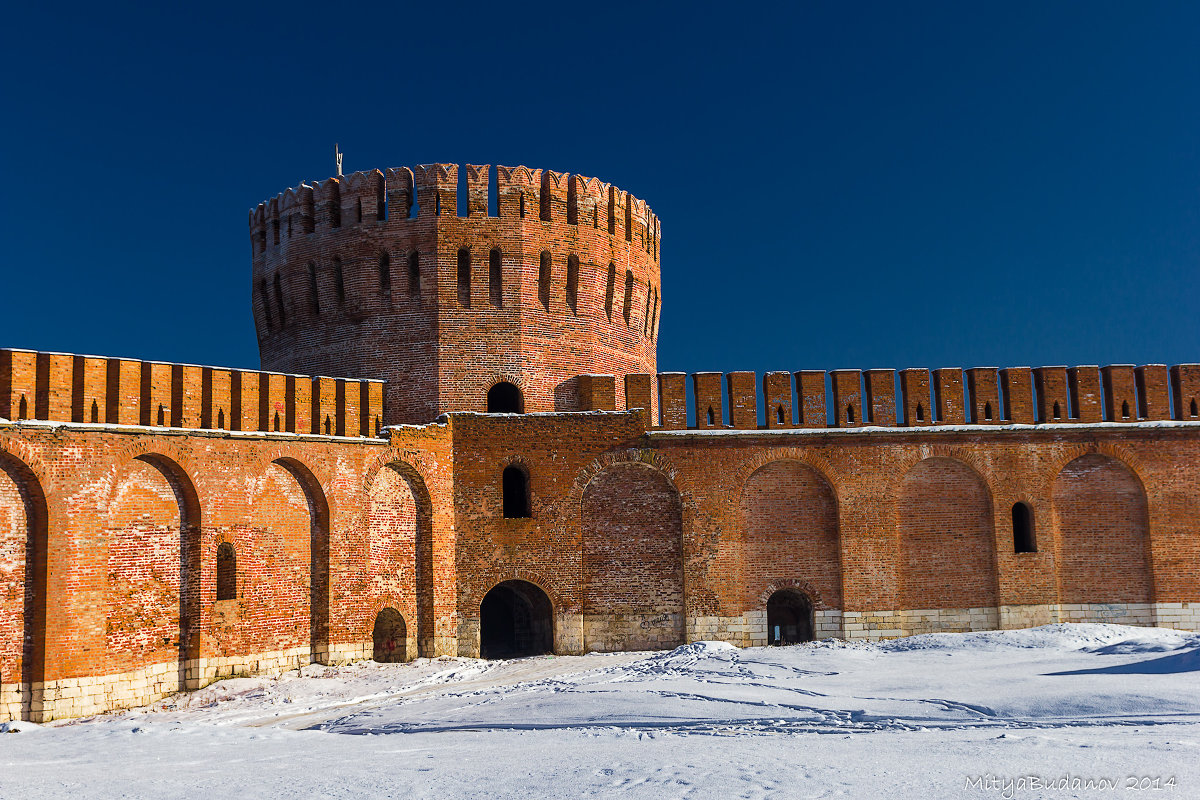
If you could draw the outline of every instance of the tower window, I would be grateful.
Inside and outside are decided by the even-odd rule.
[[[387,252],[381,252],[379,260],[379,276],[380,292],[387,306],[391,304],[391,281],[390,258]]]
[[[492,306],[499,308],[503,306],[502,252],[494,247],[489,254],[489,297]]]
[[[566,291],[566,302],[572,313],[578,314],[578,283],[579,261],[578,257],[573,254],[568,257]]]
[[[470,308],[470,288],[471,278],[470,273],[471,267],[469,250],[465,248],[460,248],[457,255],[457,292],[459,305],[465,308]]]
[[[623,307],[623,316],[627,326],[631,323],[632,311],[632,301],[634,284],[635,282],[632,271],[627,270],[625,284],[625,289]]]
[[[504,518],[530,518],[530,505],[528,477],[524,470],[513,464],[504,469],[502,476],[503,514]]]
[[[539,301],[545,310],[549,311],[550,299],[551,267],[551,255],[549,251],[542,251],[540,255],[539,278],[538,285],[539,297]]]
[[[605,302],[605,309],[608,319],[611,320],[612,316],[615,285],[616,269],[615,264],[610,262],[608,274]]]
[[[410,297],[418,304],[420,303],[420,278],[419,257],[418,253],[414,251],[409,255],[408,264],[408,289]]]

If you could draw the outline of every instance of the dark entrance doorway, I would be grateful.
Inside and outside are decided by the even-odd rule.
[[[553,652],[552,605],[547,595],[538,587],[526,581],[512,580],[498,584],[486,594],[480,606],[480,655],[486,659],[514,658]]]
[[[772,645],[784,645],[810,641],[814,638],[814,627],[812,603],[806,595],[796,590],[786,589],[773,593],[767,603],[768,643]]]
[[[487,413],[523,413],[523,399],[520,389],[511,382],[499,382],[489,389],[487,396]]]
[[[406,661],[406,625],[402,616],[396,609],[388,607],[381,610],[376,618],[373,630],[373,659],[380,663],[398,663]]]

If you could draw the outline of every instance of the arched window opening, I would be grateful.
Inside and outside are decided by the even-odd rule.
[[[345,294],[344,277],[342,263],[340,258],[334,257],[332,262],[334,274],[336,298],[339,304],[345,301]]]
[[[612,187],[609,188],[608,209],[608,232],[611,236],[615,234],[616,219],[615,210],[615,189]]]
[[[165,405],[159,404],[156,418],[158,426],[166,426],[165,409]]]
[[[493,587],[484,597],[480,605],[480,657],[487,659],[516,658],[553,652],[553,609],[549,598],[539,587],[525,581],[510,580]]]
[[[545,310],[549,311],[550,299],[551,265],[551,255],[549,251],[542,251],[540,255],[539,278],[538,286],[539,296],[539,301]]]
[[[288,239],[292,238],[293,232],[293,222],[294,214],[289,214],[287,218],[287,237]]]
[[[331,417],[327,415],[324,422],[324,434],[328,436],[332,434],[332,430]]]
[[[90,412],[90,421],[93,423],[99,423],[99,412],[97,400],[93,399]]]
[[[218,410],[217,424],[217,428],[221,430],[225,430],[225,417],[223,408]]]
[[[566,295],[566,301],[571,313],[578,314],[578,284],[579,260],[577,256],[573,254],[568,257],[567,270]]]
[[[521,390],[514,384],[503,380],[490,388],[487,394],[487,413],[523,413],[523,400]]]
[[[568,224],[578,224],[578,205],[576,183],[573,175],[568,179],[567,206],[567,220]]]
[[[379,260],[379,283],[381,295],[387,305],[391,305],[391,282],[390,257],[387,252],[381,252]]]
[[[777,424],[784,424],[785,418],[784,408],[781,404],[776,410]]]
[[[278,219],[272,220],[273,240],[273,245],[278,246],[280,243],[280,224]]]
[[[502,477],[503,511],[504,518],[530,518],[530,501],[528,476],[522,468],[511,464],[503,470]]]
[[[409,255],[408,266],[408,290],[410,298],[418,304],[420,303],[420,276],[419,257],[418,253],[414,251]]]
[[[1197,402],[1194,398],[1190,402],[1189,412],[1190,416],[1194,417],[1198,416],[1198,411]]]
[[[1127,401],[1123,401],[1121,411],[1123,419],[1130,419],[1130,412],[1129,405]],[[1057,410],[1057,404],[1056,407]]]
[[[341,222],[340,185],[336,180],[330,182],[330,200],[328,204],[331,228],[341,228]]]
[[[625,199],[624,209],[625,211],[625,228],[624,232],[626,241],[632,241],[632,197],[628,194]]]
[[[376,219],[384,222],[387,218],[387,200],[385,186],[385,178],[381,175],[377,175],[375,184],[376,192]]]
[[[286,325],[286,313],[283,298],[280,275],[277,272],[274,277],[274,290],[276,305],[278,310],[280,326]]]
[[[847,405],[846,410],[846,421],[849,423],[855,423],[855,416],[854,409],[852,405]]]
[[[362,201],[361,198],[356,201],[356,223],[362,223],[363,219]]]
[[[457,295],[460,306],[466,308],[470,308],[470,253],[468,249],[464,248],[459,248],[457,256]]]
[[[770,645],[780,646],[812,641],[814,637],[814,618],[812,602],[804,593],[795,590],[785,589],[773,593],[767,601],[767,638]]]
[[[593,205],[593,228],[598,230],[598,205]]]
[[[1017,502],[1012,507],[1012,525],[1013,531],[1014,553],[1032,553],[1037,551],[1034,533],[1033,517],[1031,507],[1023,502]]]
[[[259,292],[260,302],[264,310],[264,319],[268,334],[273,328],[273,319],[267,287],[266,278],[260,278],[259,285]]]
[[[497,248],[493,248],[489,254],[489,296],[491,305],[497,308],[503,307],[503,286],[502,263],[502,252]]]
[[[713,408],[710,405],[707,409],[706,419],[707,421],[707,425],[712,426],[715,424],[715,417]]]
[[[395,608],[386,607],[377,614],[373,628],[373,660],[379,663],[401,663],[406,660],[407,640],[406,625],[402,616]]]
[[[236,598],[236,552],[232,544],[226,542],[218,545],[216,557],[216,601],[232,600]]]
[[[314,262],[309,262],[308,267],[309,285],[311,304],[311,308],[314,315],[319,316],[320,312],[320,303],[317,276],[317,270]]]
[[[625,288],[623,304],[623,318],[627,326],[631,324],[633,290],[635,282],[632,271],[627,270],[625,282]]]
[[[920,402],[916,407],[915,413],[915,417],[917,421],[924,421],[925,419],[923,406]]]
[[[520,218],[524,219],[526,215],[526,199],[525,194],[523,191],[519,196],[519,214]]]
[[[281,420],[280,415],[277,410],[274,415],[273,422],[273,428],[275,432],[280,432],[281,428]]]
[[[551,222],[550,174],[543,172],[539,198],[539,217],[541,221]]]
[[[1053,405],[1052,412],[1052,417],[1056,420],[1061,419],[1061,408],[1059,402],[1055,401]]]
[[[28,418],[28,405],[26,395],[22,393],[18,407],[18,420],[24,420]]]
[[[610,262],[609,268],[605,300],[605,309],[607,317],[611,322],[612,315],[615,286],[616,269],[615,264]]]
[[[993,412],[991,407],[990,402],[986,402],[984,410],[984,419],[987,421],[991,421],[993,418]]]

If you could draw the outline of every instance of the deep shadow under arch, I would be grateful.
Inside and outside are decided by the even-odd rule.
[[[371,481],[368,496],[376,489],[384,470],[390,470],[404,483],[411,494],[415,505],[416,527],[414,533],[414,563],[416,599],[416,655],[422,657],[435,657],[435,626],[433,544],[433,508],[430,494],[422,475],[411,465],[403,461],[395,460],[382,465]]]
[[[179,612],[178,683],[180,690],[187,691],[199,688],[201,569],[201,510],[195,486],[185,470],[173,460],[160,454],[150,453],[137,456],[136,460],[149,464],[162,474],[175,496],[179,512]]]
[[[295,459],[284,457],[273,462],[291,474],[304,491],[310,515],[310,661],[314,663],[327,663],[329,651],[329,509],[326,496],[320,483],[307,467]]]
[[[24,556],[21,664],[19,680],[20,688],[21,718],[31,721],[41,721],[41,714],[33,711],[34,705],[42,700],[41,686],[45,677],[45,651],[47,599],[48,512],[44,491],[34,472],[24,462],[4,452],[0,452],[0,469],[14,482],[23,503],[26,522],[26,538]]]
[[[767,601],[767,643],[774,645],[785,645],[811,641],[814,637],[814,613],[812,600],[805,594],[795,589],[783,589],[773,593]]]
[[[380,663],[400,663],[407,660],[407,627],[403,617],[398,610],[392,607],[384,607],[376,616],[373,628],[373,660]]]
[[[486,659],[513,658],[553,652],[553,614],[551,601],[542,589],[527,581],[509,580],[496,585],[485,595],[480,605],[480,656]]]
[[[502,381],[489,388],[487,395],[487,413],[523,413],[523,397],[520,389],[513,383],[506,381]]]

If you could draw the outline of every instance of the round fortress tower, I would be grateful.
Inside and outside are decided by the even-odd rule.
[[[448,411],[488,411],[507,411],[572,411],[578,408],[576,377],[583,374],[654,373],[660,297],[659,221],[643,201],[597,179],[520,167],[496,167],[493,187],[489,165],[465,165],[465,216],[459,216],[459,165],[436,164],[356,173],[290,189],[251,211],[252,302],[263,370],[386,380],[385,424],[425,423]],[[495,191],[498,216],[489,216],[489,194]],[[623,407],[623,382],[617,377],[618,407]]]

